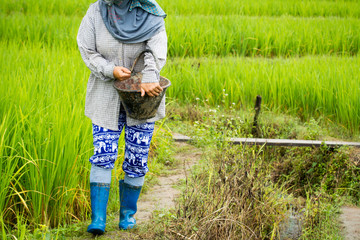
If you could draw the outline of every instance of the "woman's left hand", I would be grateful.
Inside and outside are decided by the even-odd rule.
[[[157,96],[163,91],[163,89],[159,84],[158,82],[154,83],[141,83],[140,87],[141,89],[141,95],[142,97],[145,96],[145,93],[150,96],[152,97]]]

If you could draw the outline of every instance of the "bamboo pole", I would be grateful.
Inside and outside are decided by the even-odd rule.
[[[258,145],[279,146],[302,147],[319,147],[324,144],[330,147],[351,146],[360,148],[360,142],[352,142],[332,141],[328,141],[308,140],[304,140],[282,139],[275,139],[253,138],[229,138],[225,140],[233,144],[238,145],[242,144],[243,145]],[[178,142],[187,142],[192,141],[192,138],[184,135],[178,134],[173,134],[173,139]]]

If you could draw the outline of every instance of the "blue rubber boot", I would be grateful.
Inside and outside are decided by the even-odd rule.
[[[91,217],[92,221],[90,225],[88,227],[87,232],[91,233],[95,235],[100,235],[104,233],[105,232],[106,220],[106,212],[108,200],[109,196],[110,184],[104,183],[100,183],[92,182],[91,184],[90,182],[91,204],[92,215]]]
[[[119,181],[120,203],[120,217],[119,228],[125,230],[129,229],[134,228],[136,224],[136,219],[135,221],[134,215],[137,211],[137,203],[140,193],[142,187],[134,186],[130,185],[126,183],[122,180]]]

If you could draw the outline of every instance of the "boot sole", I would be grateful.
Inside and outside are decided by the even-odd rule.
[[[101,229],[89,229],[86,231],[95,235],[100,235],[104,234],[105,231]]]

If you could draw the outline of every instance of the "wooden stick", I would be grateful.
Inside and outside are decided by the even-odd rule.
[[[260,132],[258,124],[258,117],[260,113],[261,107],[261,101],[262,99],[260,95],[259,94],[256,98],[254,110],[255,110],[255,114],[252,129],[252,135],[255,137],[261,137],[260,134]]]

